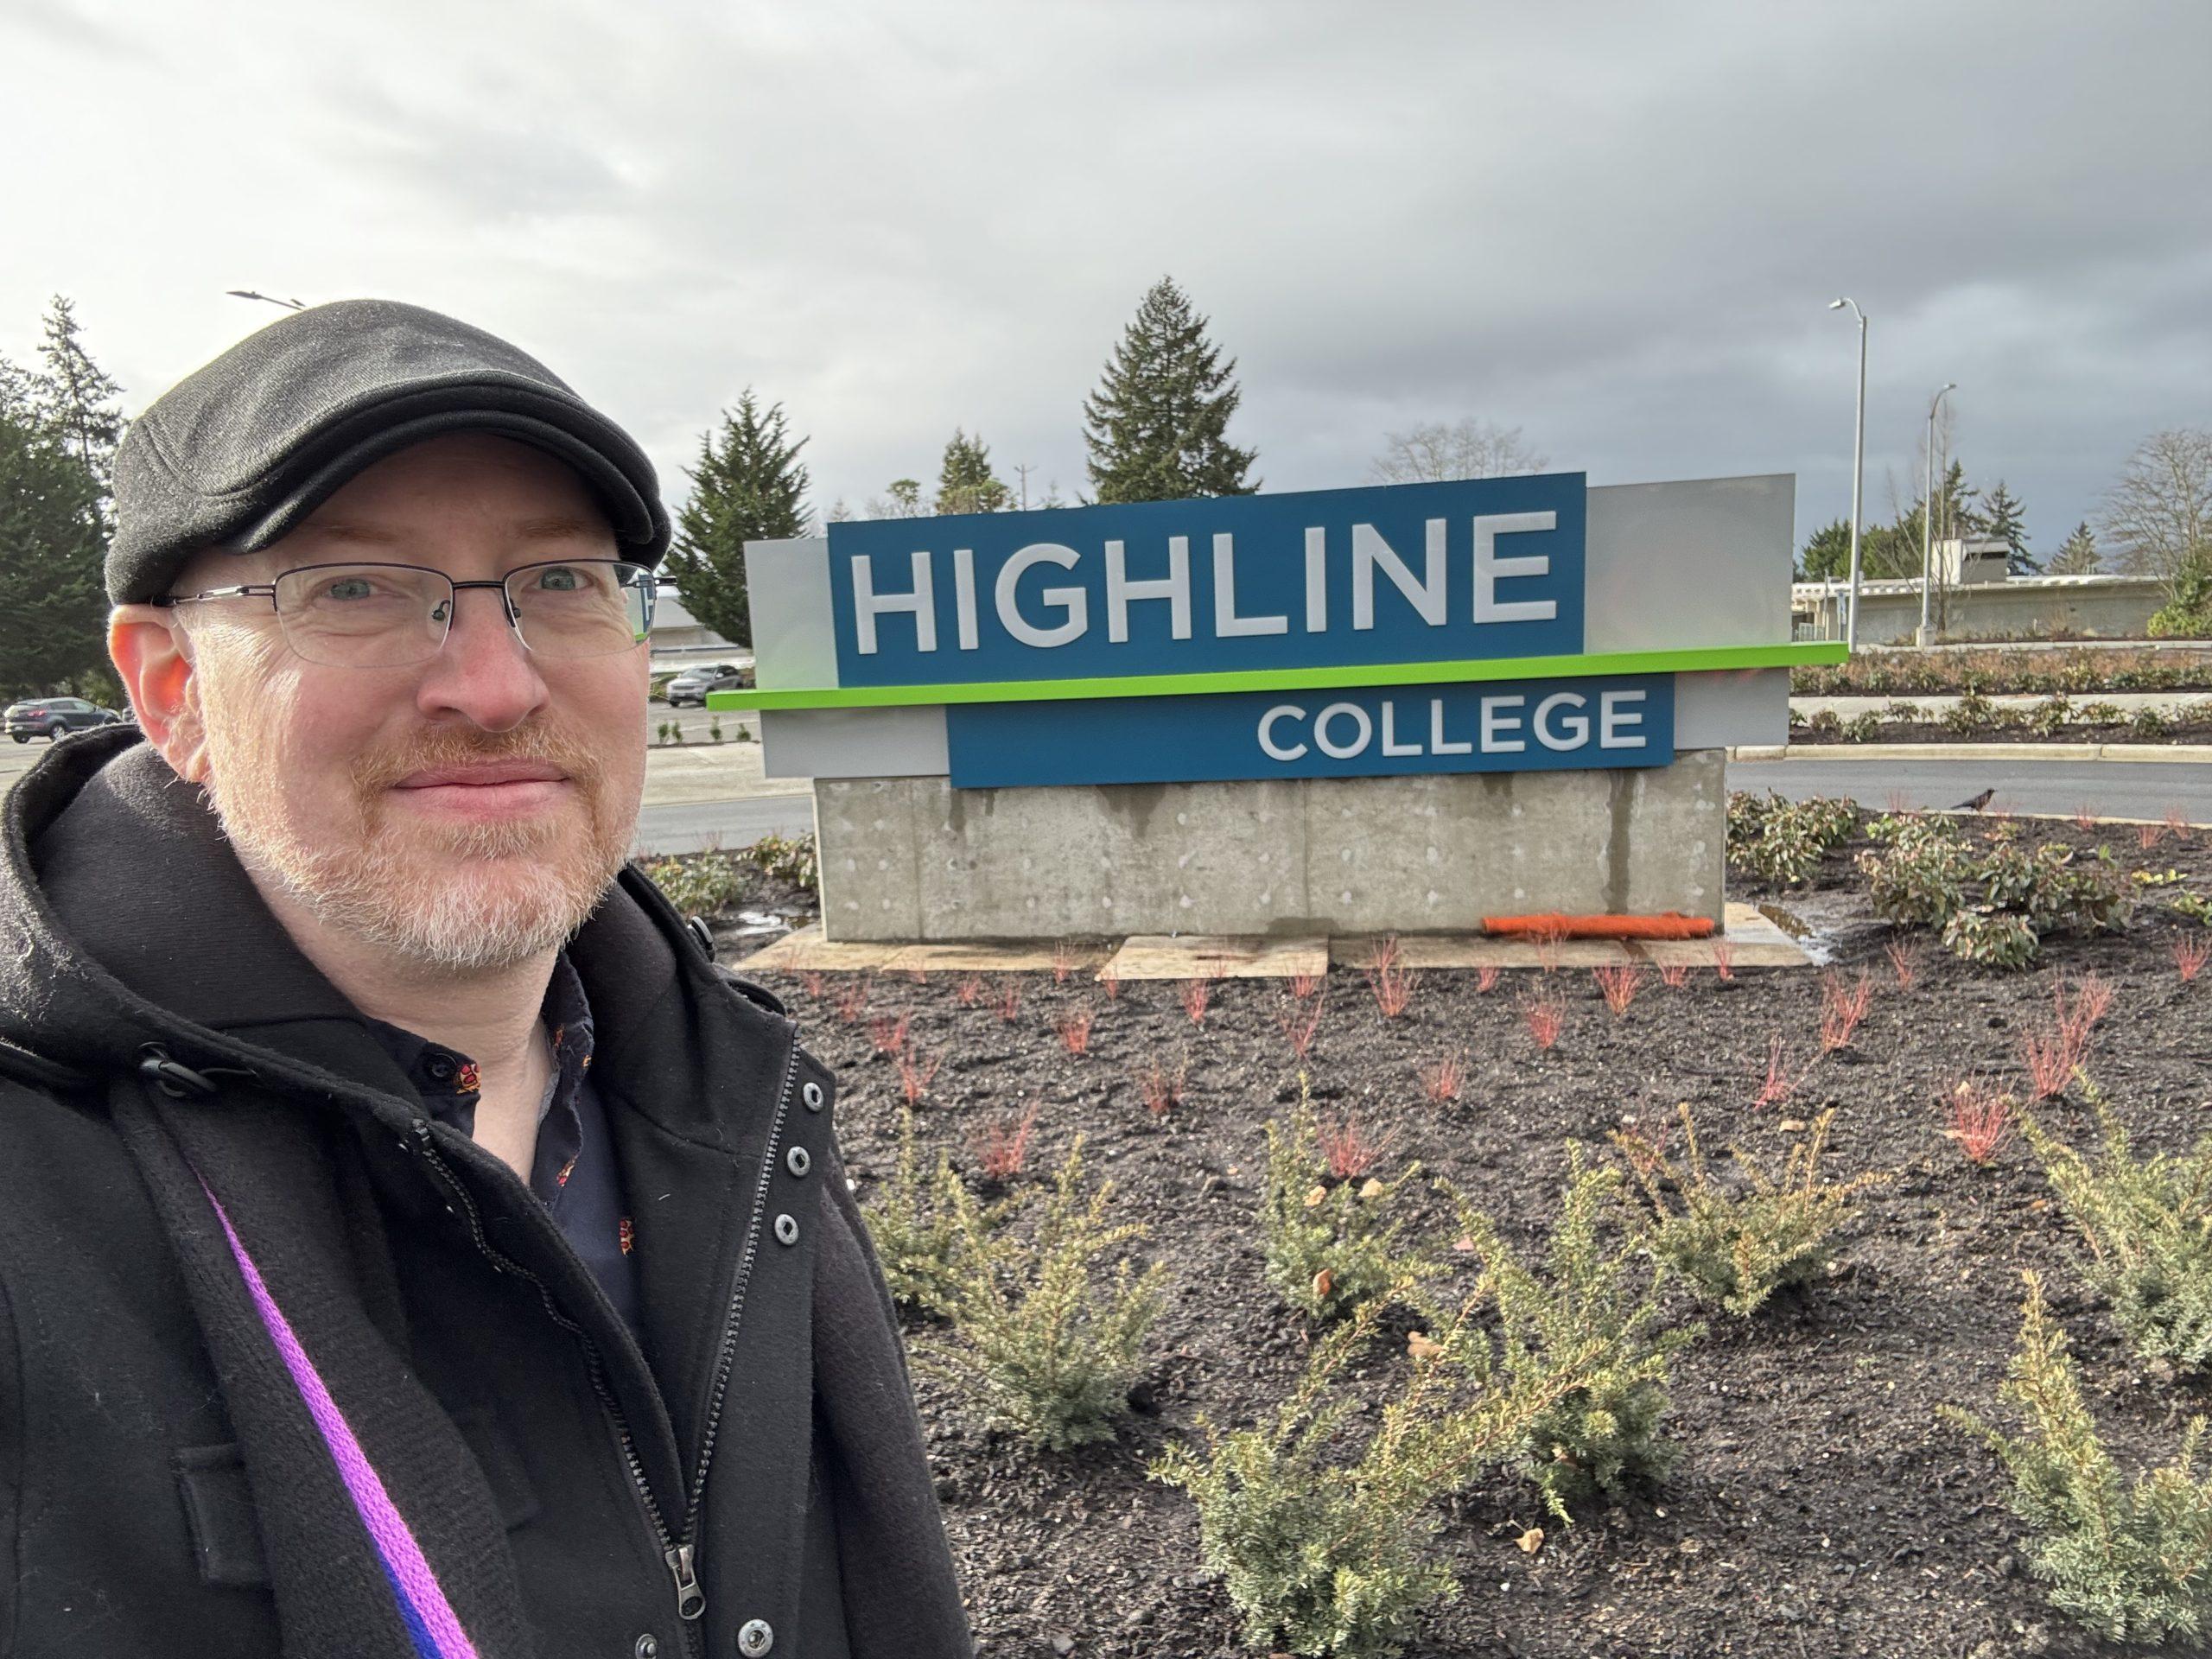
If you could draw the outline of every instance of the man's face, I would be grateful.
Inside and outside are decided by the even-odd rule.
[[[620,868],[633,832],[643,786],[650,647],[575,660],[546,660],[518,641],[497,590],[459,591],[443,648],[427,660],[394,667],[334,666],[305,659],[287,643],[266,598],[233,598],[182,607],[194,661],[191,696],[205,756],[204,781],[241,859],[328,926],[420,965],[465,971],[512,965],[560,944],[588,917]],[[255,555],[201,554],[171,587],[178,594],[258,582],[303,565],[381,562],[429,567],[458,581],[497,580],[521,564],[619,556],[606,518],[574,472],[537,449],[486,434],[458,434],[427,441],[365,468],[280,542]]]

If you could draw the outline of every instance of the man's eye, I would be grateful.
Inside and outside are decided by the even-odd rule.
[[[572,567],[556,567],[546,568],[538,573],[536,585],[543,591],[567,593],[579,591],[587,585],[587,578],[584,573]]]
[[[372,597],[375,590],[371,582],[366,577],[352,576],[333,580],[325,585],[322,598],[335,601],[353,601]]]

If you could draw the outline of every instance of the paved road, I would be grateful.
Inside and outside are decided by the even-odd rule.
[[[1793,759],[1730,763],[1730,788],[1776,791],[1790,799],[1814,796],[1847,797],[1875,809],[1891,805],[1893,791],[1913,808],[1948,808],[1992,787],[1997,791],[1991,806],[2016,812],[2070,815],[2085,805],[2100,817],[2158,820],[2177,805],[2190,823],[2212,823],[2212,765],[2172,762],[1950,760],[1893,761]]]
[[[711,846],[742,847],[771,832],[790,836],[813,830],[812,795],[802,793],[717,801],[676,803],[648,806],[642,811],[634,847],[640,853],[658,854],[697,851]]]

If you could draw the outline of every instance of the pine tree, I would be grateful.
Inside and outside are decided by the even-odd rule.
[[[780,403],[762,410],[753,390],[747,387],[734,410],[724,410],[720,431],[703,434],[699,462],[686,471],[695,487],[680,514],[667,568],[691,614],[734,645],[752,644],[743,548],[747,540],[791,537],[805,534],[808,470],[795,459],[808,439],[791,440]]]
[[[909,477],[891,480],[883,497],[871,497],[866,505],[866,517],[870,519],[905,518],[928,516],[929,510],[923,503],[920,481]]]
[[[957,427],[944,452],[934,511],[939,515],[1000,512],[1010,506],[1013,493],[992,471],[988,448],[979,434],[970,440]]]
[[[1108,504],[1252,493],[1260,482],[1247,476],[1256,454],[1229,444],[1224,431],[1242,397],[1234,379],[1235,360],[1220,361],[1218,347],[1206,338],[1207,319],[1196,314],[1173,278],[1164,277],[1147,292],[1103,372],[1098,390],[1084,400],[1088,470],[1098,503]]]
[[[2046,574],[2059,575],[2094,574],[2101,569],[2102,556],[2089,524],[2085,520],[2078,524],[2045,567]]]
[[[46,315],[40,352],[46,371],[37,378],[36,410],[42,423],[61,436],[70,452],[99,480],[103,504],[111,488],[113,454],[125,423],[117,402],[121,388],[95,364],[83,344],[71,300],[56,294]]]
[[[0,631],[0,697],[48,694],[61,682],[105,664],[104,533],[101,482],[56,432],[32,421],[16,393],[25,379],[10,365],[0,365],[0,382],[8,383],[0,409],[0,612],[9,621]]]
[[[2008,572],[2014,576],[2033,574],[2039,569],[2037,562],[2025,550],[2028,540],[2022,503],[2011,495],[2005,482],[2000,478],[1986,495],[1981,528],[1984,534],[2005,541],[2008,548]]]
[[[1851,524],[1847,518],[1840,518],[1817,530],[1806,542],[1800,558],[1800,580],[1847,579],[1850,569]],[[1865,548],[1862,539],[1861,568],[1863,578],[1866,563]]]

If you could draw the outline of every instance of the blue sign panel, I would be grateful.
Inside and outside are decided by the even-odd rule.
[[[1471,683],[1306,693],[1268,692],[952,705],[946,709],[950,783],[955,788],[1657,766],[1674,760],[1674,680],[1671,674]]]
[[[1579,654],[1584,632],[1585,476],[1574,474],[1033,512],[837,524],[830,526],[830,570],[839,679],[847,687],[1014,681]]]

